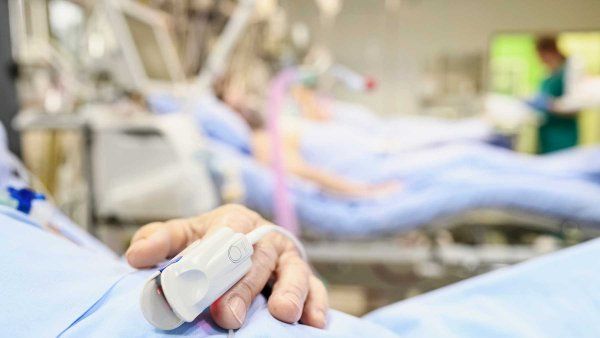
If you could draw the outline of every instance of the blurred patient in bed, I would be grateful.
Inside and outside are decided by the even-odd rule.
[[[301,152],[302,120],[307,119],[319,121],[329,119],[330,113],[314,101],[314,97],[306,89],[296,88],[291,92],[299,104],[300,116],[283,118],[281,126],[282,132],[282,146],[284,165],[285,170],[290,173],[314,183],[326,192],[340,197],[357,198],[369,198],[386,196],[399,190],[400,182],[392,181],[375,184],[362,182],[346,178],[340,175],[315,166],[306,161]],[[272,159],[271,137],[265,127],[265,121],[252,107],[253,99],[238,90],[227,86],[223,79],[215,88],[218,97],[226,104],[240,114],[252,129],[251,150],[252,155],[260,162],[270,166]]]

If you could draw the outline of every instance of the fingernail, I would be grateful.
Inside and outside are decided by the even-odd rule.
[[[240,297],[235,297],[231,299],[230,299],[228,303],[228,306],[234,317],[237,321],[239,325],[242,325],[245,318],[246,312],[246,308],[244,303]]]

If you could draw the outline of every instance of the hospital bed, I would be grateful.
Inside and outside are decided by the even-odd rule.
[[[290,188],[294,197],[299,217],[307,231],[323,236],[358,238],[411,230],[438,221],[448,224],[444,219],[458,214],[483,209],[515,210],[564,221],[572,221],[583,227],[596,228],[600,222],[600,211],[594,206],[600,195],[598,181],[600,148],[594,147],[577,149],[549,156],[537,158],[477,144],[461,143],[415,152],[386,156],[364,147],[361,139],[351,139],[347,133],[336,134],[334,130],[318,125],[301,140],[303,156],[312,164],[350,178],[374,183],[397,180],[403,183],[403,189],[390,196],[372,199],[346,199],[328,196],[306,181],[295,179]],[[196,112],[197,121],[207,139],[207,148],[215,155],[215,160],[235,165],[243,179],[246,195],[242,201],[268,216],[272,214],[272,179],[270,169],[259,164],[250,155],[250,132],[241,119],[213,98],[207,97],[201,99]]]
[[[328,196],[308,182],[295,178],[291,180],[290,189],[311,260],[318,265],[391,265],[400,266],[417,285],[424,279],[436,280],[436,284],[418,285],[420,289],[427,289],[502,266],[516,263],[568,244],[597,236],[600,223],[600,215],[596,206],[600,196],[597,174],[600,168],[598,148],[578,149],[543,158],[535,158],[479,144],[461,143],[435,147],[420,151],[392,155],[374,151],[367,142],[333,126],[320,125],[305,130],[306,134],[302,141],[303,155],[313,164],[358,180],[377,182],[398,179],[404,184],[404,190],[394,195],[374,200],[347,200]],[[249,154],[249,131],[236,115],[212,97],[202,97],[195,108],[197,121],[206,139],[206,146],[212,154],[213,174],[218,187],[226,186],[229,178],[222,174],[223,168],[232,167],[237,174],[242,195],[238,200],[268,218],[274,217],[273,202],[274,180],[270,169],[256,162]],[[486,241],[490,230],[509,235],[518,231],[520,237],[552,237],[554,241],[550,248],[538,247],[534,241],[512,241],[500,240],[500,244]],[[425,245],[411,246],[396,239],[416,230],[425,235],[428,240]],[[451,242],[437,245],[438,237],[449,232],[454,236],[480,234],[463,245]],[[178,111],[178,105],[168,100],[158,100],[152,107],[161,112]],[[336,269],[326,277],[332,280],[351,281],[357,276],[340,274]],[[393,238],[384,242],[387,250],[375,250],[385,238]]]
[[[137,307],[138,290],[152,271],[135,272],[116,259],[105,247],[79,229],[58,213],[54,221],[59,232],[71,239],[71,243],[52,234],[40,231],[35,221],[7,206],[0,206],[0,217],[4,226],[0,228],[1,263],[8,273],[2,274],[2,297],[5,305],[17,308],[3,316],[3,331],[10,336],[40,335],[83,336],[162,336],[166,334],[154,330],[144,321]],[[560,316],[569,312],[589,308],[589,315],[598,309],[588,300],[599,292],[593,289],[594,279],[598,242],[594,241],[563,253],[519,266],[515,269],[504,270],[421,297],[371,314],[366,318],[379,324],[373,324],[334,311],[330,317],[329,331],[320,331],[300,325],[289,326],[276,321],[269,314],[263,299],[259,298],[251,310],[248,324],[236,334],[241,337],[267,334],[281,336],[345,336],[374,334],[381,337],[400,335],[429,336],[423,331],[444,327],[445,332],[454,332],[459,336],[476,336],[484,330],[494,330],[499,324],[504,329],[522,336],[534,332],[546,332],[547,328],[537,325],[534,319],[523,325],[514,326],[512,318],[492,314],[529,309],[528,316],[553,317],[554,330],[572,335],[595,336],[594,315],[576,317],[587,330],[569,331],[566,323]],[[507,265],[545,252],[525,247],[513,249],[509,255],[492,247],[485,247],[475,251],[468,247],[438,247],[437,256],[422,250],[386,250],[383,257],[364,243],[363,247],[354,245],[353,258],[371,264],[382,257],[393,263],[405,263],[425,276],[437,273],[433,263],[466,265],[476,269],[479,264],[498,264],[498,257],[502,255]],[[196,323],[180,328],[175,334],[225,336],[226,332],[217,328],[205,313]],[[549,312],[521,306],[521,299],[547,310],[547,294],[554,295],[555,307]],[[483,305],[491,314],[487,316],[470,316],[482,305],[478,300],[483,293],[490,300]],[[379,274],[386,274],[390,285],[400,289],[405,288],[405,280],[392,282],[398,276],[381,269]],[[548,293],[531,292],[527,283],[533,279],[538,287],[545,287]],[[562,160],[573,160],[581,154],[561,154]],[[583,172],[589,163],[575,162]],[[565,304],[574,304],[578,307],[563,311]],[[51,266],[53,269],[34,269],[30,266]],[[404,318],[416,318],[418,324],[410,323]],[[519,295],[506,301],[506,293]],[[340,255],[332,260],[345,260],[347,256]],[[415,313],[423,314],[416,317],[403,316]],[[20,181],[18,177],[10,181],[13,185]],[[34,309],[23,304],[39,304]],[[446,311],[431,311],[442,306]],[[575,287],[568,282],[580,283]],[[430,287],[440,286],[433,282]]]
[[[372,147],[374,151],[393,153],[407,151],[455,142],[468,141],[474,142],[491,143],[498,139],[498,135],[493,124],[481,118],[470,117],[458,120],[428,116],[401,116],[390,118],[381,118],[365,107],[352,103],[335,100],[331,100],[328,105],[331,110],[333,122],[350,128],[354,130],[368,133],[372,140]],[[401,139],[397,135],[402,135]]]
[[[366,107],[357,104],[331,99],[325,101],[326,107],[331,111],[331,120],[338,124],[348,127],[360,132],[365,130],[372,137],[372,148],[376,151],[392,153],[409,151],[457,142],[475,142],[494,145],[513,149],[519,151],[533,151],[526,147],[528,128],[538,127],[539,115],[521,99],[504,95],[489,93],[481,97],[478,105],[481,112],[474,116],[467,116],[457,119],[453,119],[434,116],[404,116],[384,117],[378,116]]]
[[[97,211],[97,220],[113,220],[135,223],[186,215],[204,210],[214,202],[211,185],[204,174],[200,182],[183,173],[177,161],[189,161],[189,157],[173,154],[173,149],[163,142],[160,127],[152,122],[140,125],[118,119],[111,125],[93,124],[96,131],[92,153],[96,154],[94,172],[95,200],[91,201]],[[364,203],[357,201],[337,201],[323,194],[306,182],[294,181],[293,187],[306,235],[323,239],[372,239],[405,232],[417,228],[429,233],[438,228],[448,229],[451,224],[444,220],[449,216],[463,215],[467,211],[500,205],[508,206],[511,210],[522,207],[526,211],[554,216],[560,225],[574,220],[579,224],[594,224],[595,213],[587,212],[587,204],[573,196],[561,197],[554,201],[547,200],[515,205],[513,201],[522,197],[520,189],[499,197],[493,196],[493,189],[479,191],[472,195],[461,193],[457,199],[453,191],[458,188],[441,179],[430,182],[448,190],[439,197],[439,191],[423,190],[413,204],[402,205],[391,198]],[[131,81],[134,87],[146,94],[161,90],[175,91],[185,85],[167,33],[167,20],[141,5],[130,2],[105,1],[103,6],[99,6],[98,15],[106,16],[117,36],[124,38],[116,40],[123,54],[125,66],[133,75]],[[212,163],[212,177],[220,183],[219,188],[230,184],[231,178],[223,172],[231,172],[227,166],[218,163],[234,163],[246,194],[242,201],[267,216],[272,216],[272,180],[269,170],[250,160],[242,147],[240,151],[236,133],[227,133],[224,142],[217,141],[205,144],[203,149],[193,155],[202,158],[197,171],[204,171],[204,163]],[[318,147],[326,151],[319,154],[308,154],[310,159],[327,167],[348,166],[347,162],[327,163],[322,161],[335,157],[328,155],[327,150],[336,154],[347,150],[347,135],[356,129],[345,128],[341,126],[332,133],[330,129],[313,129],[306,142],[320,142],[336,136],[337,143],[321,143]],[[413,140],[416,146],[437,144],[457,141],[452,135],[461,130],[459,140],[487,138],[488,126],[469,122],[434,140]],[[405,140],[396,140],[393,150],[388,147],[388,142],[370,140],[370,135],[363,133],[362,143],[349,149],[354,156],[361,151],[366,157],[376,151],[377,155],[392,153],[410,143]],[[168,47],[153,51],[151,44],[139,51],[135,44],[135,31],[129,27],[132,23],[149,26],[151,33],[143,38]],[[164,78],[155,78],[146,63],[148,54],[155,58],[162,58],[168,66]],[[205,86],[210,82],[211,72],[221,67],[207,67],[198,81]],[[190,181],[203,193],[199,201],[185,193],[191,186]],[[428,121],[430,126],[435,125],[436,137],[445,128],[434,121]],[[424,119],[410,123],[405,119],[405,130],[411,130]],[[113,106],[107,105],[100,109],[89,107],[93,116],[100,110],[110,111]],[[219,136],[218,127],[207,132],[209,140]],[[223,65],[216,52],[208,64]],[[514,263],[516,259],[499,257],[495,263]],[[392,162],[386,173],[396,173],[399,168]],[[426,254],[434,258],[440,255],[427,247]],[[443,198],[455,202],[445,208],[441,205]],[[351,112],[337,119],[354,118],[359,115]],[[494,200],[481,203],[480,196],[492,196]],[[312,256],[315,261],[319,260],[318,250],[314,248]],[[120,66],[115,68],[116,75],[125,75]],[[513,180],[511,187],[521,186],[521,181]],[[231,26],[243,31],[243,24]],[[223,114],[217,114],[216,120],[224,119]],[[559,195],[558,186],[553,192],[554,196]],[[427,135],[424,131],[412,136]],[[568,185],[571,189],[577,182]],[[479,177],[484,181],[490,177]],[[422,181],[429,179],[423,175]],[[529,191],[533,196],[537,191]],[[323,244],[315,241],[315,246]],[[347,242],[352,247],[355,242]],[[536,182],[541,185],[548,182]]]
[[[364,318],[385,326],[404,337],[428,337],[432,336],[465,337],[591,337],[600,335],[600,328],[595,320],[600,302],[600,291],[597,286],[599,265],[595,257],[600,249],[600,242],[596,240],[509,268],[497,271],[397,304],[378,310]]]
[[[557,240],[550,250],[554,250],[568,243],[596,236],[599,225],[596,204],[600,197],[598,189],[591,184],[562,184],[552,181],[538,180],[535,185],[529,185],[529,179],[511,181],[506,179],[482,189],[468,184],[465,180],[476,180],[475,172],[467,172],[462,178],[446,187],[442,181],[432,180],[432,191],[416,192],[403,198],[398,196],[377,202],[337,201],[323,195],[313,187],[302,182],[293,182],[292,191],[310,259],[329,281],[344,283],[360,282],[378,288],[391,288],[396,291],[427,290],[470,276],[532,258],[548,250],[527,242],[517,245],[502,240],[498,243],[486,243],[485,234],[493,230],[505,234],[518,230],[534,236],[546,235]],[[239,159],[235,162],[242,166],[246,193],[244,204],[268,217],[272,216],[272,179],[269,169],[260,167],[255,163],[249,164]],[[341,274],[342,266],[366,266],[371,273],[378,265],[400,273],[392,274],[393,278],[404,277],[407,281],[405,290],[400,290],[381,274],[367,274],[376,281],[366,282],[355,273]],[[473,233],[482,232],[484,237],[466,245],[450,242],[436,244],[440,234],[451,233],[455,238],[458,231]],[[430,241],[419,245],[409,245],[396,239],[415,230],[426,236]],[[498,178],[492,175],[475,182],[485,185]],[[381,238],[393,238],[382,243]],[[545,199],[537,196],[547,194]]]
[[[359,282],[372,288],[392,290],[401,299],[416,288],[422,292],[477,274],[532,258],[565,245],[596,236],[597,220],[593,211],[593,194],[579,201],[570,193],[563,197],[561,186],[572,192],[574,183],[584,186],[577,195],[593,189],[578,181],[549,189],[558,200],[523,202],[519,200],[525,192],[534,197],[540,190],[520,191],[526,182],[513,180],[510,187],[517,190],[496,196],[492,193],[500,184],[469,195],[463,191],[477,175],[468,175],[456,182],[433,178],[422,196],[410,202],[414,196],[392,196],[386,199],[365,202],[335,199],[323,194],[308,182],[297,179],[292,181],[292,190],[296,199],[305,242],[311,260],[330,282]],[[193,214],[200,203],[179,187],[192,186],[179,179],[186,174],[181,170],[180,159],[151,118],[123,120],[108,117],[105,110],[88,108],[86,122],[97,131],[93,151],[96,186],[97,221],[111,219],[132,224]],[[273,178],[270,170],[248,156],[242,125],[236,124],[235,115],[225,115],[214,107],[225,109],[210,97],[200,100],[209,108],[197,122],[202,124],[203,134],[199,171],[208,166],[213,181],[194,186],[204,194],[220,190],[222,199],[225,187],[235,180],[243,194],[237,199],[270,219],[273,215],[272,200]],[[431,166],[430,157],[437,158],[440,170],[451,170],[454,153],[442,158],[435,153],[427,155],[413,155],[409,166],[394,162],[379,167],[377,179],[386,179],[386,173],[422,173],[413,181],[431,180],[423,168]],[[511,229],[527,230],[536,235],[548,235],[558,239],[549,247],[537,247],[529,243],[486,243],[486,234],[490,228],[506,233]],[[571,163],[573,171],[594,173],[593,151],[559,155],[558,160],[545,162],[550,174],[564,171],[563,163]],[[346,170],[345,174],[364,175],[357,164],[331,161],[332,155],[308,154],[310,159],[333,170],[341,170],[351,166],[355,172]],[[450,232],[455,236],[461,232],[483,234],[479,237],[464,244],[448,242],[437,245],[438,238]],[[348,265],[365,268],[370,279],[357,281],[357,274],[343,273]],[[416,230],[428,240],[424,243],[408,244],[402,238]],[[447,205],[429,201],[443,198],[456,202],[462,198],[462,203]],[[336,151],[337,145],[317,146],[322,151]],[[491,196],[498,199],[480,205],[481,196]],[[224,120],[234,126],[232,131],[219,126]],[[158,196],[168,199],[171,204],[151,200]],[[399,278],[405,280],[402,289],[392,282]],[[124,171],[120,163],[136,164]],[[550,185],[546,180],[536,182],[537,186]],[[138,187],[152,187],[152,193]],[[361,153],[367,157],[370,153],[366,148]],[[110,154],[109,159],[95,156]],[[355,156],[360,155],[360,149],[355,148]],[[204,195],[204,202],[214,198]],[[484,183],[491,178],[480,176]],[[310,138],[313,145],[320,139]],[[163,171],[167,175],[154,175]],[[454,186],[464,184],[460,190]]]
[[[246,324],[233,335],[237,337],[265,336],[270,337],[353,337],[366,336],[389,337],[428,337],[433,336],[466,337],[497,336],[540,337],[596,337],[600,332],[597,320],[600,302],[600,268],[597,257],[600,252],[600,242],[596,240],[509,268],[500,270],[380,309],[360,319],[335,311],[330,311],[326,330],[319,330],[299,324],[291,325],[278,322],[269,314],[264,297],[258,296],[248,314]],[[138,299],[142,286],[153,270],[135,271],[113,255],[103,251],[100,247],[83,244],[90,241],[87,234],[78,231],[74,237],[77,245],[55,234],[41,230],[36,222],[26,215],[6,206],[0,206],[0,249],[0,262],[5,272],[0,277],[3,287],[0,292],[6,310],[0,320],[3,335],[14,337],[28,336],[95,337],[170,337],[174,336],[225,337],[229,333],[217,327],[206,312],[194,321],[171,332],[157,331],[142,318]],[[61,229],[66,230],[74,225],[64,225]]]
[[[549,214],[545,210],[554,209],[554,205],[541,209],[533,203],[533,208],[521,212],[468,203],[478,200],[476,196],[463,197],[466,205],[439,206],[442,210],[432,210],[432,203],[393,202],[397,196],[370,202],[336,200],[323,194],[307,182],[293,180],[292,190],[299,205],[299,214],[303,227],[303,233],[310,258],[331,282],[356,282],[356,275],[339,273],[341,266],[361,266],[372,272],[373,268],[384,272],[375,274],[376,280],[358,282],[374,287],[391,289],[396,293],[406,293],[417,287],[421,292],[502,266],[513,264],[547,252],[549,248],[537,248],[530,245],[491,245],[480,239],[466,245],[455,243],[435,244],[438,236],[456,228],[467,228],[466,232],[485,232],[492,227],[531,229],[533,233],[548,234],[562,240],[549,250],[594,236],[594,218],[578,219],[567,202],[563,207],[562,214]],[[179,188],[192,185],[180,180],[185,174],[181,169],[180,160],[161,134],[161,129],[149,118],[123,120],[108,116],[107,110],[88,108],[85,121],[97,132],[93,149],[95,181],[96,221],[115,219],[123,223],[139,223],[193,214],[201,203]],[[215,189],[209,189],[210,182],[193,185],[205,195],[219,190],[223,194],[224,188],[235,179],[244,195],[238,201],[270,218],[273,214],[272,205],[273,178],[270,170],[249,157],[244,128],[231,112],[216,110],[225,108],[209,96],[199,101],[206,109],[197,122],[202,124],[204,134],[199,171],[207,165],[216,185]],[[408,167],[389,165],[388,172],[423,172],[419,163],[428,163],[430,156],[417,155]],[[397,239],[416,229],[428,238],[428,242],[410,246]],[[330,162],[328,155],[308,154],[310,158],[325,167],[341,171],[346,164]],[[555,167],[559,171],[561,162],[594,164],[586,156],[562,158]],[[337,144],[315,145],[319,138],[313,137],[310,141],[322,151],[337,151]],[[420,198],[422,202],[445,191],[440,188]],[[402,289],[389,281],[400,277],[406,280]],[[450,186],[445,198],[455,200],[461,196],[452,191]],[[518,190],[499,201],[510,201],[521,194]],[[171,204],[152,201],[157,196],[167,199]],[[225,120],[233,130],[224,129],[221,125]],[[447,162],[439,162],[439,167],[448,169]],[[157,172],[166,172],[166,181]],[[110,154],[110,158],[99,158],[101,154]],[[117,163],[128,163],[128,167],[119,167]],[[139,187],[152,187],[152,193]],[[176,107],[160,107],[164,110],[176,109]],[[368,155],[371,151],[364,149],[362,153]],[[351,165],[359,175],[358,166]],[[205,202],[214,198],[203,196]],[[361,155],[355,147],[355,156]],[[385,174],[383,165],[379,174]],[[393,240],[381,241],[391,236]],[[488,190],[480,194],[492,194]]]

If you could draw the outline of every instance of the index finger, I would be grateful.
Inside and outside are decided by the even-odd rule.
[[[240,205],[226,205],[198,217],[193,218],[172,220],[164,223],[160,222],[148,224],[139,229],[133,237],[131,245],[125,255],[130,265],[137,268],[144,268],[151,267],[179,253],[195,240],[210,234],[224,227],[229,227],[237,232],[247,233],[256,227],[261,218],[258,214]]]
[[[134,267],[139,268],[144,268],[151,267],[175,255],[185,248],[191,240],[193,236],[187,220],[179,219],[181,220],[174,220],[164,223],[160,222],[152,223],[144,226],[137,231],[133,237],[130,246],[125,255],[129,264]]]

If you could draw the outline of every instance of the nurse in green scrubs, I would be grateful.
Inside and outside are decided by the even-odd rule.
[[[557,46],[556,38],[552,37],[541,37],[536,42],[536,48],[541,61],[545,64],[551,74],[542,81],[539,94],[535,101],[534,106],[538,108],[544,115],[543,121],[539,129],[538,144],[539,148],[539,153],[547,153],[576,146],[578,141],[578,136],[577,113],[559,113],[553,109],[553,101],[558,98],[564,95],[565,89],[565,74],[566,58],[560,51]]]

